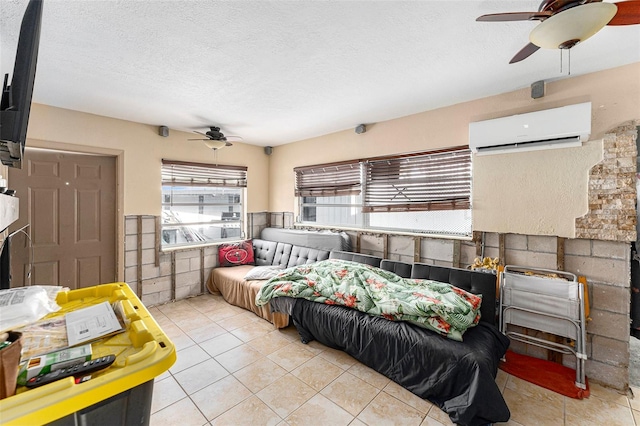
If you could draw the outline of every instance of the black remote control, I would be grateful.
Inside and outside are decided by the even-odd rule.
[[[33,377],[27,381],[26,386],[28,388],[33,388],[47,384],[66,377],[73,376],[80,380],[76,383],[83,381],[82,378],[93,372],[107,368],[115,361],[116,356],[112,354],[110,355],[101,357],[86,361],[82,361],[71,365],[45,374]]]

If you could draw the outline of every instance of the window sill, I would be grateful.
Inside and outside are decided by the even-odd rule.
[[[237,240],[228,240],[221,242],[208,243],[204,244],[191,245],[187,246],[165,247],[161,247],[160,252],[161,253],[181,252],[185,251],[196,250],[204,248],[210,248],[217,247],[223,244],[233,244],[248,240],[246,239],[239,239]]]
[[[295,222],[293,227],[300,228],[325,229],[331,230],[348,231],[357,232],[361,234],[372,235],[393,235],[413,237],[435,238],[449,240],[472,241],[472,236],[461,236],[442,234],[419,233],[385,230],[369,228],[356,228],[340,226],[330,226],[316,225],[307,223]]]

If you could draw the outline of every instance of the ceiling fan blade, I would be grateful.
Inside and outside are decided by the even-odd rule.
[[[614,3],[618,8],[616,15],[612,19],[607,25],[629,25],[640,24],[640,0],[629,0],[626,1]]]
[[[211,139],[207,138],[205,139],[186,139],[189,141],[207,141]]]
[[[226,141],[226,145],[225,146],[229,147],[234,145],[230,142],[228,141]]]
[[[208,136],[204,133],[196,130],[194,130],[194,133],[196,133],[203,136]]]
[[[528,43],[525,47],[520,50],[510,61],[509,63],[512,64],[523,60],[527,58],[538,50],[540,49],[540,47],[532,43]]]
[[[552,12],[544,11],[538,12],[517,12],[505,13],[489,14],[483,15],[477,18],[476,21],[485,22],[493,22],[516,21],[543,20],[547,18],[552,15]]]

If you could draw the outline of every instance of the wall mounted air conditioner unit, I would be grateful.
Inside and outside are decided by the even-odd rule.
[[[478,155],[503,153],[580,146],[583,142],[588,140],[591,130],[591,102],[587,102],[568,106],[471,123],[469,125],[469,148]]]

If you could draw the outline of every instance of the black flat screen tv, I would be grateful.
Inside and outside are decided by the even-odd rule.
[[[0,101],[0,160],[5,166],[21,168],[26,140],[26,136],[30,112],[33,89],[35,78],[41,26],[43,4],[42,0],[30,0],[25,11],[21,24],[12,79],[9,83],[9,74],[5,74],[2,93]]]

